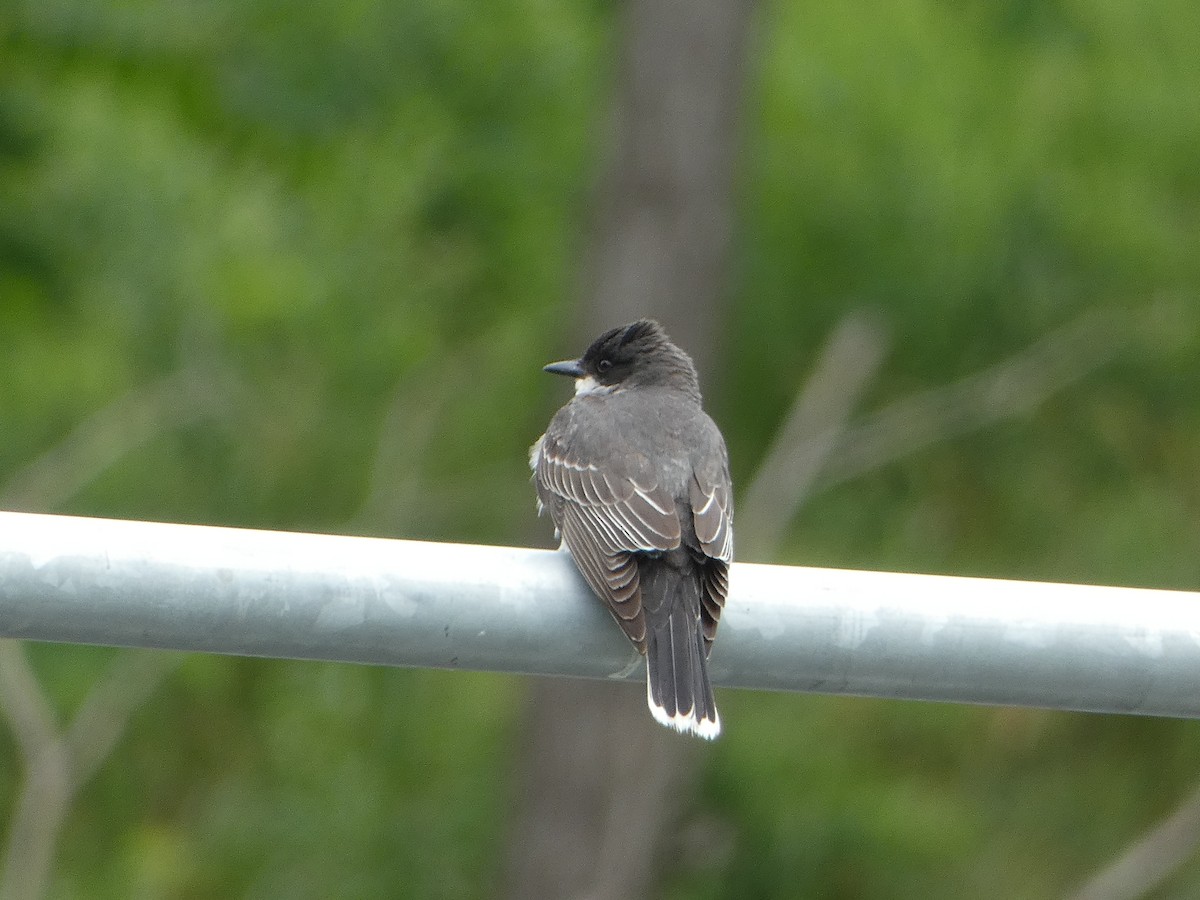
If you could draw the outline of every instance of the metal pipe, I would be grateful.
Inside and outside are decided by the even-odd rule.
[[[549,551],[0,512],[0,637],[290,658],[605,678],[642,678],[638,657],[590,594],[564,553]],[[1013,705],[1200,718],[1200,593],[744,564],[731,572],[731,592],[710,666],[715,684],[738,687]]]

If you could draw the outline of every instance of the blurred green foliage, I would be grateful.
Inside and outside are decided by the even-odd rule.
[[[196,409],[118,449],[54,512],[513,544],[550,538],[534,519],[523,454],[561,397],[538,370],[567,347],[619,35],[610,5],[524,1],[393,3],[16,0],[0,10],[0,487],[127,393],[183,371],[199,388],[179,401]],[[756,22],[739,173],[740,218],[723,366],[710,404],[729,438],[737,481],[746,483],[828,331],[852,308],[878,309],[894,343],[866,408],[952,381],[1005,358],[1091,308],[1125,310],[1130,335],[1117,360],[1017,420],[933,446],[813,498],[788,537],[783,561],[1188,588],[1200,586],[1200,241],[1200,7],[1182,0],[988,3],[892,0],[853,17],[840,5],[766,4]],[[523,683],[511,678],[194,656],[136,718],[120,747],[74,805],[58,856],[52,897],[492,897],[513,799]],[[1191,723],[921,704],[728,692],[721,703],[728,725],[688,812],[711,852],[682,853],[664,868],[669,897],[1053,897],[1082,880],[1175,803],[1195,782],[1200,746]],[[28,651],[65,717],[104,669],[112,651],[39,646]],[[0,809],[11,810],[18,776],[14,745],[0,739]],[[1156,896],[1185,897],[1200,891],[1200,865],[1193,863]]]

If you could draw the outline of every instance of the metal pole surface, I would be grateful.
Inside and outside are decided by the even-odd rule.
[[[642,678],[638,657],[561,552],[0,512],[0,637],[34,640],[396,665],[606,678]],[[1200,593],[744,564],[731,571],[731,592],[711,662],[714,683],[728,686],[1200,718]]]

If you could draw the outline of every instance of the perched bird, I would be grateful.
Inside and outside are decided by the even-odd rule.
[[[657,321],[643,319],[609,331],[597,338],[579,359],[547,364],[544,371],[576,378],[576,395],[558,411],[529,454],[541,512],[546,509],[584,579],[647,661],[647,698],[653,718],[669,727],[712,740],[721,731],[706,664],[728,590],[728,572],[733,553],[732,494],[726,446],[719,430],[702,408],[697,375],[691,358],[671,341]]]

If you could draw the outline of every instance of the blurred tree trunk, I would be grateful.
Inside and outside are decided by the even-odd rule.
[[[611,127],[609,163],[598,190],[597,207],[579,318],[581,340],[589,340],[605,329],[647,314],[659,318],[673,338],[694,357],[704,382],[716,353],[733,217],[733,178],[751,6],[750,0],[632,0],[626,7],[619,87]]]
[[[696,361],[703,385],[709,385],[717,349],[733,215],[732,189],[751,2],[744,0],[634,0],[625,7],[622,55],[607,167],[599,187],[596,217],[575,334],[579,349],[601,331],[644,315],[656,317]],[[531,692],[519,806],[511,832],[507,887],[512,898],[636,898],[651,895],[667,841],[692,795],[696,769],[706,747],[654,724],[646,708],[644,686],[547,679],[536,682]]]

